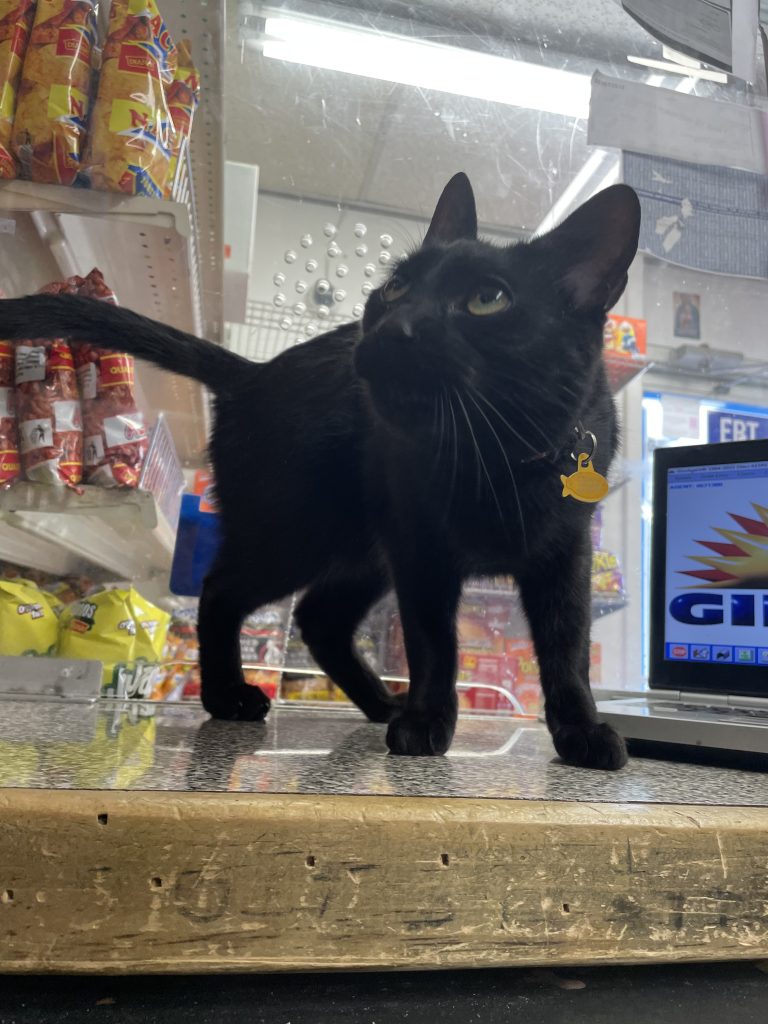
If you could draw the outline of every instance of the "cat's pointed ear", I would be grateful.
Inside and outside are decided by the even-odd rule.
[[[575,307],[584,310],[595,309],[607,311],[616,303],[626,286],[628,269],[637,251],[640,223],[640,205],[636,193],[628,185],[618,184],[602,190],[581,206],[546,237],[548,244],[554,246],[558,256],[557,261],[563,269],[561,281]]]
[[[466,173],[460,172],[453,176],[443,190],[436,207],[428,230],[422,245],[445,244],[461,239],[477,239],[477,219],[474,193]]]

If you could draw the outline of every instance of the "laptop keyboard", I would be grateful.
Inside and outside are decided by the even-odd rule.
[[[768,720],[768,709],[745,707],[730,705],[710,705],[686,703],[660,703],[656,705],[664,710],[685,713],[690,712],[699,713],[704,712],[726,718],[732,717]]]

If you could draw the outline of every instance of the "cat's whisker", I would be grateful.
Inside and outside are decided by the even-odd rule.
[[[518,440],[529,448],[533,453],[538,454],[538,449],[513,427],[490,400],[480,390],[473,388],[468,389],[483,401],[495,414]]]
[[[484,460],[474,432],[468,412],[459,393],[454,389],[457,398],[467,423],[473,443],[476,454],[491,491],[502,525],[504,522],[504,515],[496,491]]]
[[[528,548],[523,509],[516,480],[506,452],[502,443],[496,431],[491,422],[470,392],[467,397],[472,401],[485,421],[492,433],[500,450],[508,470],[512,484],[518,510],[518,514],[522,535],[524,552],[527,552]],[[483,397],[479,392],[475,392],[479,397]]]
[[[458,430],[453,405],[451,399],[450,394],[444,389],[451,417],[452,430],[451,433],[453,445],[453,456],[451,462],[451,478],[449,487],[448,498],[446,509],[450,508],[455,488],[458,470]]]
[[[437,405],[439,400],[439,409],[440,413],[439,422],[439,432],[437,454],[436,460],[438,471],[441,469],[443,461],[443,450],[446,439],[446,416],[444,395],[442,391],[435,399]]]

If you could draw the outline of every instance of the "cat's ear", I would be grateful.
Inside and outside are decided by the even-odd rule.
[[[553,244],[558,255],[557,261],[563,269],[561,280],[575,307],[584,310],[595,309],[607,311],[617,302],[627,284],[627,271],[637,251],[640,223],[640,205],[636,193],[627,185],[617,184],[599,192],[580,207],[546,237],[549,246]]]
[[[475,201],[472,187],[466,174],[460,172],[453,176],[443,190],[436,207],[428,230],[422,245],[445,244],[461,239],[477,239],[477,219]]]

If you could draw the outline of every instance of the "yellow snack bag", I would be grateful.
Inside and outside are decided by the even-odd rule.
[[[143,699],[151,694],[155,668],[160,659],[165,645],[170,615],[141,597],[134,588],[115,588],[86,597],[69,606],[61,616],[57,654],[62,657],[100,660],[104,663],[103,690],[105,695]]]
[[[38,0],[35,18],[24,62],[13,133],[14,149],[21,165],[21,176],[38,182],[69,185],[73,183],[80,169],[88,113],[92,66],[92,51],[95,39],[96,0]]]
[[[178,45],[178,66],[172,83],[166,92],[173,129],[171,148],[172,153],[167,188],[169,196],[174,193],[180,163],[184,160],[189,143],[194,113],[199,103],[200,89],[199,72],[192,60],[190,39],[182,39]]]
[[[18,170],[11,148],[11,139],[17,99],[17,94],[23,61],[35,12],[35,0],[0,0],[0,174],[1,179],[16,178]]]
[[[14,580],[0,579],[0,655],[50,655],[55,651],[58,631],[58,618],[42,591],[31,581],[21,578]]]
[[[173,81],[177,66],[177,50],[154,0],[113,0],[97,96],[94,106],[87,164],[87,173],[94,188],[162,199],[167,189],[173,138],[173,127],[165,91]]]

